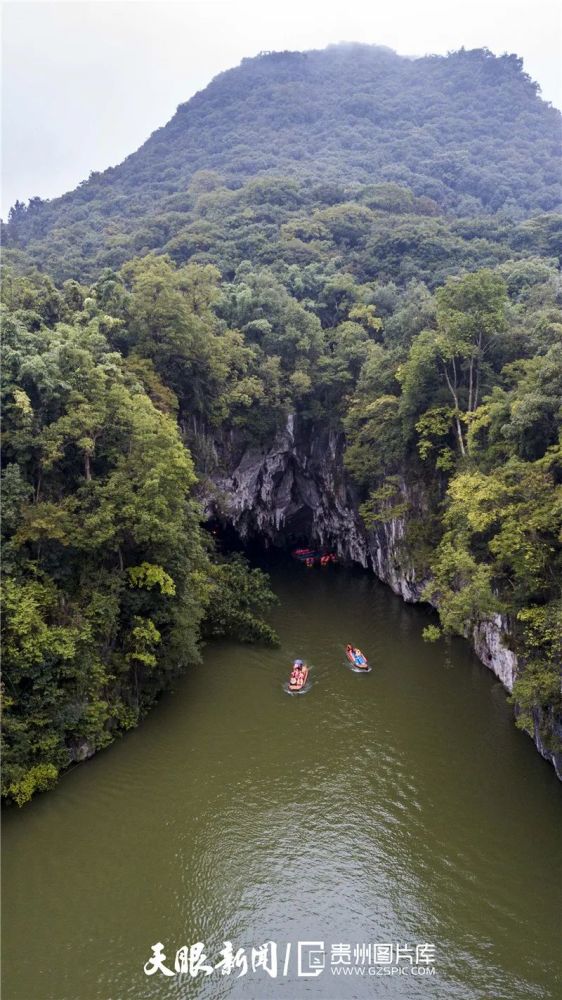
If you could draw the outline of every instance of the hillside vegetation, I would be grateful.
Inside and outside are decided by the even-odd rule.
[[[117,267],[133,254],[161,248],[168,242],[184,238],[193,253],[199,249],[191,231],[201,212],[195,208],[200,195],[218,185],[234,192],[255,177],[278,176],[312,182],[313,191],[300,190],[307,209],[316,203],[320,208],[355,200],[354,184],[397,184],[410,189],[417,201],[398,200],[399,211],[461,218],[500,213],[500,218],[519,222],[533,214],[560,210],[562,203],[560,114],[542,101],[516,55],[496,57],[487,50],[460,51],[445,57],[404,58],[387,49],[360,45],[340,45],[320,51],[264,54],[218,76],[207,88],[179,107],[172,120],[119,166],[91,176],[74,191],[47,204],[34,197],[27,206],[15,205],[5,237],[9,244],[26,250],[37,264],[58,278],[94,276],[105,266]],[[272,204],[292,213],[295,195],[277,193]],[[275,230],[287,219],[279,212],[255,220]],[[365,203],[373,211],[393,204],[380,191]],[[255,211],[250,199],[248,223]],[[232,194],[234,214],[239,200]]]
[[[5,756],[5,795],[23,803],[87,747],[96,749],[136,722],[163,686],[197,656],[201,633],[275,640],[261,618],[271,599],[264,577],[238,561],[219,561],[200,523],[195,469],[205,466],[197,428],[220,439],[231,432],[266,446],[291,412],[310,428],[329,426],[346,434],[346,464],[368,528],[402,515],[406,521],[402,558],[427,585],[426,597],[439,605],[441,626],[426,635],[463,634],[492,613],[506,615],[521,667],[514,694],[522,727],[540,726],[544,743],[554,749],[561,705],[562,604],[560,403],[562,399],[561,218],[557,213],[559,114],[542,102],[516,57],[462,51],[445,58],[405,60],[385,50],[347,45],[322,52],[268,54],[218,77],[121,166],[94,177],[61,200],[16,207],[10,218],[3,289],[4,333]],[[424,502],[409,508],[404,483]]]

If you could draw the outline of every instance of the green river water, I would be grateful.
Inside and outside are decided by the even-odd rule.
[[[562,891],[561,788],[550,766],[539,757],[528,737],[514,729],[504,690],[462,641],[427,646],[419,634],[431,617],[424,609],[407,606],[367,573],[278,564],[271,579],[281,602],[271,616],[282,645],[272,650],[223,642],[207,645],[203,661],[167,694],[141,727],[92,760],[68,773],[56,788],[20,810],[6,809],[3,827],[3,1000],[135,1000],[242,997],[250,1000],[383,997],[503,1000],[562,997],[559,973]],[[162,942],[170,969],[180,946],[203,942],[210,964],[216,964],[225,941],[244,949],[250,965],[227,974],[146,975],[143,969],[156,942]],[[392,961],[336,976],[336,963],[360,968],[356,944],[392,944]],[[293,657],[304,656],[312,666],[310,691],[290,698],[283,689]],[[396,946],[434,944],[433,975],[414,976],[406,952],[396,961]],[[325,967],[315,978],[297,974],[297,942],[311,941]],[[278,947],[277,977],[251,965],[251,949],[271,939]],[[363,647],[375,668],[362,677],[346,668],[343,651],[346,640]],[[319,968],[305,963],[308,946],[301,946],[302,971]]]

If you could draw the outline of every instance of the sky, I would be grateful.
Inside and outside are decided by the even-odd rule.
[[[93,172],[120,162],[172,116],[176,108],[222,71],[263,50],[320,48],[339,41],[356,41],[386,45],[405,55],[443,54],[458,47],[487,47],[497,54],[514,52],[523,57],[526,72],[540,84],[544,98],[562,109],[562,6],[559,0],[396,0],[240,0],[186,0],[179,2],[144,0],[43,0],[8,0],[2,4],[2,177],[0,214],[5,218],[12,203],[35,196],[51,198],[71,189]]]

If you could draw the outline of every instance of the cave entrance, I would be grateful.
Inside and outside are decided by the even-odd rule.
[[[291,549],[295,547],[314,545],[313,538],[313,511],[308,507],[303,507],[289,515],[279,533],[279,544],[286,548]]]
[[[290,554],[295,548],[321,548],[313,533],[314,514],[310,507],[304,505],[288,515],[284,522],[274,534],[265,533],[261,534],[254,530],[245,539],[228,523],[215,518],[207,522],[206,528],[213,536],[223,553],[240,552],[244,554],[252,561],[260,562],[267,553],[269,557],[275,555]]]

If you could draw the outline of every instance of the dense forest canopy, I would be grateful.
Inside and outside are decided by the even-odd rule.
[[[266,53],[222,74],[178,110],[170,122],[118,166],[92,175],[73,192],[47,203],[36,198],[12,208],[5,243],[26,251],[37,265],[60,278],[94,276],[105,266],[117,267],[134,254],[180,241],[193,253],[205,248],[206,225],[196,224],[214,211],[218,193],[206,208],[204,195],[222,188],[222,205],[232,216],[240,202],[235,192],[255,178],[282,177],[298,182],[299,195],[281,191],[271,198],[250,186],[250,223],[258,205],[271,203],[284,211],[254,220],[277,233],[280,225],[315,203],[320,211],[357,200],[354,185],[391,185],[387,196],[383,188],[361,203],[365,213],[394,206],[404,214],[472,218],[484,214],[499,214],[502,221],[520,222],[533,214],[558,211],[562,205],[560,113],[539,98],[538,88],[522,70],[522,61],[514,55],[496,56],[484,49],[410,59],[380,47],[350,44],[319,51]],[[396,186],[408,189],[411,195],[396,193]]]
[[[468,632],[478,621],[501,612],[522,665],[514,693],[522,727],[539,724],[545,745],[554,746],[561,707],[559,666],[562,652],[560,403],[562,398],[562,320],[559,113],[543,103],[515,55],[497,58],[485,50],[411,60],[368,46],[338,46],[321,52],[266,54],[220,76],[120,166],[95,176],[64,198],[14,207],[7,228],[3,289],[5,438],[3,451],[5,652],[4,794],[20,803],[51,782],[85,748],[101,748],[138,719],[169,680],[198,657],[200,636],[230,633],[243,640],[276,639],[261,618],[272,600],[264,577],[241,561],[220,559],[202,525],[198,498],[207,490],[217,457],[209,442],[233,434],[266,447],[291,413],[311,429],[328,426],[346,436],[346,468],[367,530],[400,516],[406,525],[401,554],[440,611],[441,625],[426,636]]]

